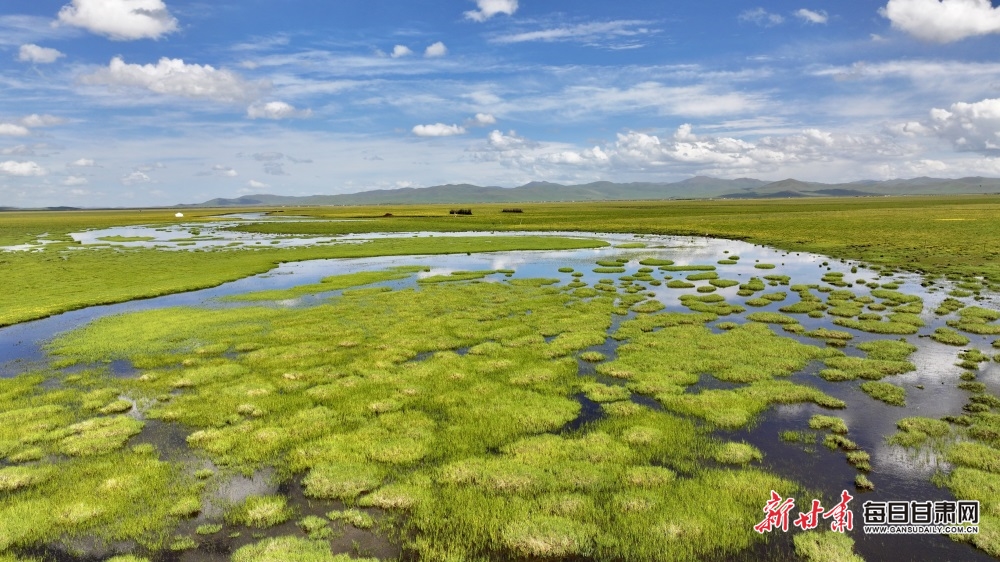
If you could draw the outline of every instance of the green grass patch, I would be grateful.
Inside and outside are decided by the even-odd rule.
[[[798,324],[797,320],[789,316],[774,312],[755,312],[747,315],[746,319],[756,322],[774,324]]]
[[[918,417],[906,417],[897,422],[898,432],[888,438],[888,443],[908,447],[918,447],[924,445],[928,440],[945,438],[950,432],[950,428],[947,422],[930,418]]]
[[[886,382],[868,381],[860,385],[861,390],[873,398],[891,405],[898,406],[905,406],[905,401],[906,393],[904,388]]]
[[[931,336],[934,340],[947,345],[964,346],[970,342],[969,338],[949,328],[941,327],[936,329]]]
[[[848,428],[843,419],[835,416],[819,415],[813,415],[809,421],[809,428],[816,430],[823,430],[827,429],[836,434],[845,434],[848,432]]]
[[[831,531],[813,531],[794,534],[793,539],[795,552],[804,562],[864,562],[864,559],[853,553],[854,541],[847,534]]]

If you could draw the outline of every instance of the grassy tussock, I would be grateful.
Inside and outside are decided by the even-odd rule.
[[[932,339],[941,343],[949,345],[962,346],[966,345],[970,342],[969,338],[949,328],[944,327],[940,327],[931,335]]]
[[[917,447],[921,446],[931,439],[938,440],[947,436],[951,431],[947,422],[930,418],[918,417],[908,417],[897,421],[897,427],[899,431],[888,439],[888,443],[908,447]]]
[[[860,384],[861,390],[873,398],[891,405],[898,406],[905,406],[905,402],[906,392],[904,388],[894,385],[890,383],[870,381]]]
[[[832,531],[811,531],[796,534],[793,538],[793,542],[796,554],[805,562],[864,562],[864,559],[853,553],[854,540],[846,534]]]
[[[817,415],[813,415],[809,421],[809,427],[814,430],[822,430],[827,429],[836,434],[845,434],[848,432],[848,428],[843,419],[835,416]]]
[[[833,321],[836,325],[861,331],[878,334],[899,334],[903,335],[914,334],[918,332],[918,327],[908,323],[889,321],[865,320],[857,320],[850,318],[837,318]]]
[[[287,504],[287,499],[283,496],[274,495],[272,496],[252,496],[230,509],[225,516],[227,523],[234,525],[242,525],[259,528],[265,528],[280,524],[292,518],[293,512]]]
[[[231,562],[272,562],[283,561],[306,562],[377,562],[376,558],[353,558],[346,554],[333,555],[327,541],[316,541],[304,538],[288,536],[266,539],[260,542],[242,547],[232,554]]]

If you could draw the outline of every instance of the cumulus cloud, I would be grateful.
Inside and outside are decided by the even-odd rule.
[[[1000,154],[1000,99],[985,99],[974,103],[961,102],[953,104],[947,109],[934,108],[930,112],[930,119],[923,123],[908,123],[896,129],[903,133],[933,135],[951,142],[958,151],[981,152],[987,154]]]
[[[473,118],[469,120],[468,124],[474,126],[484,126],[493,125],[497,122],[496,118],[492,114],[484,113],[477,113]]]
[[[576,41],[593,44],[603,40],[627,37],[634,37],[655,32],[647,26],[650,22],[643,20],[615,20],[606,22],[593,22],[518,33],[498,35],[490,40],[496,43],[517,43],[539,41],[547,42],[568,41]]]
[[[826,24],[828,21],[828,16],[827,12],[823,10],[815,11],[803,8],[796,11],[795,15],[807,23],[816,24]]]
[[[478,9],[467,11],[464,14],[467,19],[478,22],[483,22],[498,14],[512,15],[518,10],[518,0],[476,0]]]
[[[44,127],[58,125],[65,123],[66,119],[47,114],[31,114],[19,120],[20,124],[26,127]]]
[[[466,133],[465,128],[456,124],[448,125],[441,123],[435,123],[437,124],[419,125],[413,127],[412,133],[420,137],[441,137],[459,135]]]
[[[252,119],[269,119],[276,120],[299,117],[307,117],[311,115],[311,110],[299,110],[286,102],[278,101],[267,102],[267,103],[251,105],[248,109],[247,116]]]
[[[994,8],[989,0],[889,0],[886,6],[880,10],[881,14],[890,20],[892,26],[923,40],[942,43],[952,42],[967,38],[1000,32],[1000,8]]]
[[[93,159],[84,158],[80,158],[66,165],[73,167],[94,167],[97,165]]]
[[[257,189],[264,189],[269,188],[272,186],[266,183],[255,180],[250,180],[246,183],[248,188]]]
[[[236,102],[254,98],[262,84],[248,82],[232,71],[215,68],[209,65],[187,64],[181,59],[162,58],[154,65],[127,64],[121,57],[115,57],[110,62],[108,67],[82,77],[82,83],[90,85],[103,85],[113,88],[130,88],[143,89],[160,94],[193,98],[200,98],[226,102]]]
[[[20,46],[18,57],[18,61],[39,64],[49,64],[54,62],[65,55],[56,49],[43,47],[33,44],[25,44]]]
[[[489,135],[485,146],[471,152],[474,160],[491,161],[537,173],[543,173],[552,166],[630,173],[674,169],[731,176],[773,172],[791,166],[820,162],[848,161],[859,162],[898,158],[907,155],[907,151],[887,137],[871,135],[853,135],[809,129],[790,135],[764,137],[753,142],[737,138],[694,134],[690,125],[682,125],[670,136],[661,136],[635,131],[618,134],[616,141],[606,146],[577,149],[563,145],[534,143],[515,135],[494,131]]]
[[[162,0],[72,0],[72,4],[64,6],[58,14],[58,21],[67,25],[83,28],[94,33],[106,36],[113,40],[157,39],[178,29],[178,22],[170,13]]]
[[[70,175],[64,179],[61,183],[65,186],[77,186],[86,185],[90,182],[86,178]]]
[[[136,170],[121,177],[120,182],[122,185],[129,186],[152,182],[152,180],[146,173]]]
[[[30,177],[47,175],[47,171],[37,163],[32,161],[4,161],[0,163],[0,174],[19,177]]]
[[[30,133],[29,129],[22,125],[10,123],[0,123],[0,136],[26,136]]]
[[[395,45],[392,52],[390,56],[393,58],[398,58],[408,56],[413,53],[411,49],[403,45]]]
[[[424,56],[431,58],[437,57],[441,57],[447,54],[448,50],[444,43],[439,41],[430,45],[425,49]]]
[[[780,24],[784,22],[784,17],[775,13],[770,13],[760,6],[756,8],[745,10],[737,17],[741,21],[751,23],[764,27],[772,27]]]

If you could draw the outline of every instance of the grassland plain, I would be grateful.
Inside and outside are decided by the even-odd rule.
[[[36,544],[91,530],[156,493],[161,510],[147,514],[146,526],[100,529],[100,537],[135,540],[155,550],[169,543],[173,525],[202,511],[206,495],[220,474],[203,475],[159,459],[167,451],[126,449],[116,434],[94,436],[93,454],[105,467],[75,485],[81,490],[120,478],[114,467],[132,454],[172,470],[142,486],[126,486],[131,504],[116,497],[88,498],[82,524],[62,516],[83,500],[45,487],[57,470],[66,481],[78,477],[76,466],[51,453],[75,437],[68,429],[118,417],[94,415],[125,397],[142,406],[143,418],[178,423],[189,429],[187,446],[226,471],[248,474],[270,466],[283,478],[300,480],[308,497],[387,511],[407,549],[427,560],[486,560],[496,556],[557,558],[575,556],[622,560],[682,560],[735,552],[762,538],[743,527],[759,517],[760,500],[773,489],[789,495],[798,486],[752,466],[762,455],[750,444],[720,442],[693,420],[635,404],[617,387],[578,378],[576,354],[606,340],[617,298],[611,294],[581,299],[545,280],[500,283],[461,281],[386,292],[349,292],[313,308],[288,309],[253,306],[220,309],[172,308],[109,317],[57,338],[49,347],[63,366],[85,366],[112,359],[127,360],[143,371],[137,378],[115,379],[97,367],[62,377],[59,389],[44,389],[42,374],[0,381],[0,396],[12,401],[5,414],[38,420],[2,437],[7,460],[41,446],[35,461],[5,477],[15,501],[0,503],[0,549]],[[644,313],[620,327],[625,334],[637,331],[651,343],[687,338],[692,347],[638,346],[622,356],[663,363],[676,373],[656,382],[649,368],[632,383],[692,385],[697,369],[717,369],[726,379],[758,381],[750,392],[732,391],[730,398],[751,414],[774,401],[833,401],[812,389],[769,379],[803,366],[809,359],[839,354],[777,336],[763,325],[750,324],[716,336],[701,326],[712,314]],[[295,517],[281,496],[254,496],[224,512],[227,524],[266,527]],[[239,550],[233,560],[266,560],[316,549],[302,539],[285,536]],[[586,391],[604,403],[607,417],[577,432],[557,432],[581,412],[573,394]],[[698,342],[711,344],[717,353],[688,368]],[[43,497],[53,506],[38,514],[29,508]],[[770,350],[746,366],[752,346]],[[664,329],[643,333],[647,317]],[[197,545],[198,537],[183,537],[184,545]],[[698,410],[681,403],[679,413]]]

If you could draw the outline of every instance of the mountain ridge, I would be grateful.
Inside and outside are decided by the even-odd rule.
[[[264,194],[247,195],[235,198],[216,198],[201,203],[176,205],[179,207],[231,207],[276,206],[416,204],[527,203],[534,202],[607,201],[618,200],[807,198],[838,196],[868,197],[897,195],[1000,194],[1000,178],[968,177],[951,179],[922,177],[907,179],[881,180],[864,180],[842,183],[807,182],[791,178],[771,182],[752,178],[722,179],[705,176],[696,176],[676,182],[636,182],[622,183],[599,181],[583,184],[560,184],[536,180],[514,188],[468,184],[447,184],[421,188],[379,189],[348,194],[295,196]]]

